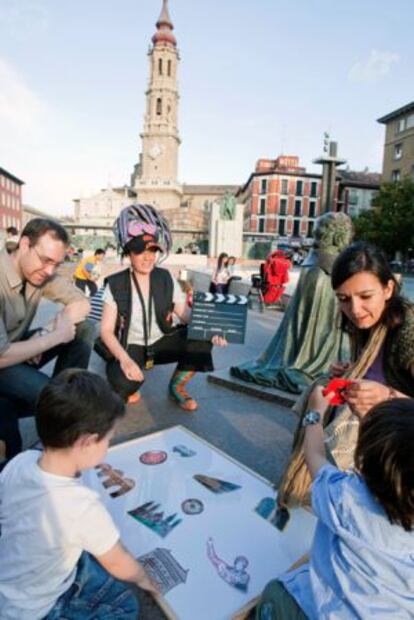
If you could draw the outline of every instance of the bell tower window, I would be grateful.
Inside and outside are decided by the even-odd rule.
[[[171,60],[168,60],[167,69],[168,77],[171,77],[172,64]]]
[[[158,61],[158,72],[161,77],[163,74],[163,62],[161,58]]]
[[[156,113],[159,117],[160,116],[162,115],[162,100],[161,98],[157,98],[156,103]]]

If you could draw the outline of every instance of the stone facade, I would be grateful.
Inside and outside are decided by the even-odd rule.
[[[383,162],[382,179],[383,182],[389,182],[402,180],[405,176],[414,180],[414,101],[408,104],[382,117],[378,121],[386,126]]]
[[[178,130],[178,101],[177,72],[179,57],[176,40],[172,32],[174,28],[168,12],[167,0],[163,0],[163,8],[156,25],[157,30],[152,39],[153,44],[149,52],[149,85],[146,94],[146,111],[142,136],[142,151],[138,173],[135,177],[135,189],[139,202],[151,204],[157,208],[164,210],[179,208],[182,200],[182,189],[178,181],[178,149],[180,142]]]
[[[3,168],[0,168],[0,230],[6,231],[4,230],[12,225],[20,231],[22,225],[22,187],[24,182]]]
[[[85,226],[103,228],[112,227],[114,221],[122,209],[136,200],[136,194],[129,187],[117,188],[109,188],[100,191],[99,193],[91,196],[74,200],[75,216],[75,221],[80,227]],[[109,230],[106,234],[110,236],[113,233]]]

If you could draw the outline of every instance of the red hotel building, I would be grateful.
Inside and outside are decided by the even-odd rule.
[[[20,233],[21,230],[22,218],[22,185],[25,183],[4,169],[0,167],[0,230],[4,231],[8,226],[15,226]]]
[[[315,221],[320,213],[320,195],[321,175],[307,173],[305,168],[299,167],[299,158],[295,156],[280,156],[275,160],[261,159],[257,161],[255,172],[251,174],[247,182],[239,191],[237,195],[240,202],[245,203],[245,231],[253,233],[269,233],[298,240],[311,237]]]

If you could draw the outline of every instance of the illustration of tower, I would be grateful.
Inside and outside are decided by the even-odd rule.
[[[134,188],[138,195],[139,202],[151,204],[157,208],[163,210],[180,207],[182,195],[182,188],[178,182],[178,149],[180,142],[177,117],[179,96],[177,82],[177,72],[179,57],[176,38],[173,33],[173,27],[168,8],[168,0],[164,0],[160,16],[156,24],[157,31],[152,38],[152,45],[148,51],[150,73],[148,88],[146,92],[146,109],[143,132],[141,133],[142,143],[142,152],[137,173],[134,179]]]

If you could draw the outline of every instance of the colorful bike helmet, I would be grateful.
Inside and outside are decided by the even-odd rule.
[[[122,210],[115,222],[113,228],[118,247],[123,254],[128,253],[129,249],[128,245],[133,240],[140,238],[151,241],[153,245],[157,245],[161,252],[160,263],[168,254],[172,245],[171,235],[167,221],[153,206],[145,204],[132,204]]]

